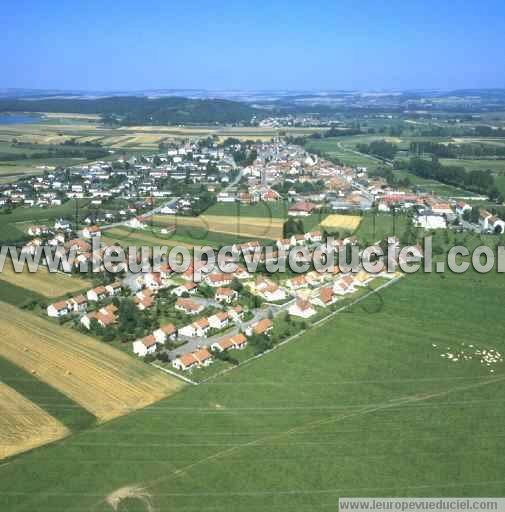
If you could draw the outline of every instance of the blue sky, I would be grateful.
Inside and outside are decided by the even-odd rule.
[[[436,1],[430,0],[334,1],[196,1],[176,2],[87,0],[78,2],[5,0],[0,11],[0,87],[53,88],[120,90],[167,88],[249,89],[374,89],[505,87],[505,3],[501,1]]]

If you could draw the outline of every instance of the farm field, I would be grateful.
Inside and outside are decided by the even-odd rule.
[[[14,242],[28,236],[26,232],[31,224],[41,224],[52,225],[56,219],[61,218],[73,219],[75,215],[76,200],[70,200],[61,205],[48,208],[32,207],[21,207],[17,208],[9,214],[4,213],[0,215],[0,240],[5,243],[7,241]],[[81,199],[79,202],[79,211],[81,218],[87,213],[90,202],[90,199]]]
[[[348,231],[353,232],[357,229],[361,222],[362,218],[361,216],[331,214],[323,220],[320,225],[322,229],[323,228],[328,230],[335,229],[343,229]]]
[[[375,243],[376,241],[383,240],[389,236],[396,236],[400,239],[406,228],[409,221],[406,215],[396,215],[394,219],[392,214],[382,213],[366,212],[363,216],[360,224],[358,228],[354,233],[361,241],[365,241],[369,243]]]
[[[493,366],[494,374],[476,358],[454,362],[440,355],[475,348],[505,350],[505,327],[496,321],[502,312],[505,283],[493,275],[467,274],[457,275],[413,274],[346,313],[337,316],[297,340],[245,366],[197,387],[189,387],[171,398],[131,415],[22,456],[0,469],[0,507],[11,512],[28,511],[35,501],[39,512],[92,510],[98,512],[118,510],[215,510],[247,512],[273,511],[322,511],[335,509],[338,496],[502,496],[505,489],[502,426],[505,419],[502,396],[505,390],[505,370],[501,362]]]
[[[21,273],[15,273],[10,262],[6,262],[0,274],[0,279],[18,287],[30,290],[48,298],[54,298],[59,297],[68,293],[73,293],[91,287],[91,282],[81,278],[63,274],[64,273],[51,273],[44,267],[40,267],[36,272],[32,273],[26,270]]]
[[[13,389],[0,381],[0,402],[2,406],[2,413],[0,417],[0,460],[5,458],[37,447],[56,440],[66,436],[69,432],[64,426],[42,409],[18,393]]]
[[[324,155],[331,159],[340,161],[343,165],[367,167],[368,170],[373,170],[382,164],[380,161],[372,157],[355,152],[353,147],[352,149],[344,146],[340,138],[328,138],[311,141],[306,145],[306,149],[310,151],[319,151]]]
[[[154,216],[153,219],[154,224],[162,227],[177,226],[177,229],[187,226],[205,231],[237,236],[244,238],[255,239],[270,239],[275,240],[281,238],[284,220],[265,217],[249,217],[245,218],[232,216],[214,215],[209,215],[205,214],[198,217],[168,216]]]
[[[153,226],[142,230],[136,230],[125,227],[117,227],[106,230],[103,237],[104,241],[108,243],[120,243],[123,247],[134,246],[165,246],[172,247],[179,246],[191,249],[195,246],[207,246],[218,248],[224,245],[232,245],[239,242],[246,241],[248,239],[230,235],[209,231],[199,227],[187,226],[179,226],[168,234],[161,234],[161,228],[157,226]]]
[[[54,388],[43,382],[29,372],[25,371],[4,358],[0,357],[0,369],[1,381],[15,390],[21,395],[35,404],[61,423],[71,431],[75,432],[91,426],[96,423],[96,417],[87,411],[78,404]]]
[[[0,303],[0,355],[66,395],[97,417],[101,421],[109,420],[146,406],[178,390],[182,384],[167,375],[162,374],[150,367],[94,339],[31,314],[4,303]]]
[[[215,216],[219,215],[223,216],[242,217],[268,218],[281,219],[286,219],[288,215],[288,204],[283,201],[277,201],[275,202],[259,202],[255,204],[245,205],[238,203],[217,203],[213,205],[205,211],[205,215]]]

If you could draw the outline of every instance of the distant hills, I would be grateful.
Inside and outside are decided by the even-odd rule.
[[[245,103],[223,99],[191,99],[180,97],[173,97],[151,98],[135,96],[115,96],[90,99],[62,97],[42,98],[8,98],[0,99],[0,112],[29,112],[62,113],[97,114],[109,120],[115,119],[122,124],[130,125],[137,124],[213,124],[236,123],[249,123],[254,117],[261,118],[266,115],[265,111],[254,107]]]

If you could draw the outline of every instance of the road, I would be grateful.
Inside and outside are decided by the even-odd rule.
[[[186,343],[172,350],[167,350],[166,352],[171,360],[184,354],[192,352],[203,346],[210,346],[214,343],[224,338],[232,336],[244,330],[251,325],[263,319],[275,316],[288,309],[295,299],[293,299],[282,305],[274,305],[270,304],[265,307],[253,310],[253,318],[246,322],[240,322],[224,333],[221,333],[211,337],[199,338],[180,337],[179,341],[186,341]]]

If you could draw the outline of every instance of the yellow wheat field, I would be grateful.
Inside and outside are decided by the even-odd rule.
[[[84,279],[60,273],[50,273],[45,267],[39,267],[36,272],[31,273],[26,270],[21,273],[16,273],[10,264],[6,263],[0,274],[0,279],[16,286],[36,292],[48,298],[53,298],[61,296],[67,293],[73,293],[88,288],[92,287],[91,283]]]
[[[1,302],[0,303],[0,355],[63,393],[93,414],[102,422],[125,414],[153,403],[173,393],[183,385],[180,381],[126,354],[92,338]]]
[[[1,459],[32,449],[47,443],[52,442],[66,436],[69,432],[67,428],[49,414],[5,384],[0,382],[0,458]]]
[[[332,214],[331,214],[322,221],[320,225],[322,228],[329,229],[344,229],[351,232],[355,231],[359,225],[361,221],[361,217],[359,216]]]

